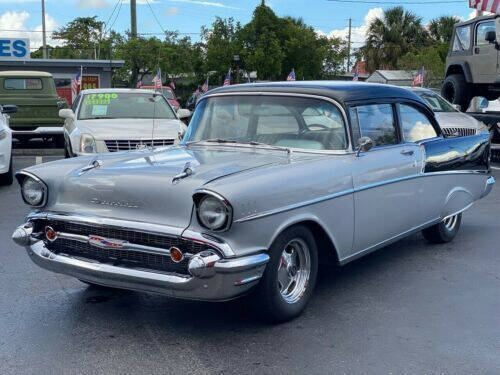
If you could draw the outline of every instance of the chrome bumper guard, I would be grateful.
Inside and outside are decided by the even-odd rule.
[[[17,228],[12,237],[15,243],[26,248],[28,254],[34,263],[41,267],[54,272],[69,275],[88,282],[111,287],[157,293],[178,298],[212,301],[220,301],[234,298],[247,292],[261,278],[269,258],[268,254],[260,253],[246,256],[226,259],[211,251],[204,251],[191,257],[189,264],[189,276],[116,266],[78,257],[53,253],[47,247],[44,241],[33,235],[31,222],[27,222]]]

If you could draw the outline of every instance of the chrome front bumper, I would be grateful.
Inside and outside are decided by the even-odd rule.
[[[31,233],[30,224],[26,223],[18,227],[13,235],[13,241],[26,248],[28,254],[34,263],[41,267],[54,272],[68,275],[88,282],[111,287],[163,294],[171,297],[211,301],[222,301],[237,297],[247,292],[261,278],[269,258],[267,254],[263,253],[227,259],[213,253],[207,254],[200,253],[193,257],[193,264],[190,268],[191,275],[183,275],[150,271],[125,267],[120,267],[109,264],[51,252],[46,246],[44,240],[37,239]]]

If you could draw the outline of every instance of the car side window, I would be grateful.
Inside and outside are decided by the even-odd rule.
[[[454,51],[464,51],[469,49],[470,45],[470,25],[464,25],[466,26],[457,27],[456,30],[453,42],[453,46],[452,49]]]
[[[373,142],[374,146],[390,145],[399,143],[394,119],[393,108],[391,104],[375,104],[354,107],[357,113],[357,121],[359,125],[359,137],[369,137]],[[356,139],[355,143],[357,144],[357,139]]]
[[[493,21],[486,21],[488,22],[483,22],[478,24],[477,26],[476,33],[476,39],[475,44],[478,45],[486,45],[490,44],[489,42],[485,40],[486,34],[489,31],[495,31],[495,22]]]
[[[414,107],[406,104],[399,104],[399,112],[403,136],[403,139],[407,142],[416,142],[423,139],[433,138],[437,136],[436,132],[433,127],[431,122],[426,115]]]

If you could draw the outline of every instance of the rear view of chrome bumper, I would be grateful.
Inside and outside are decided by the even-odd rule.
[[[243,294],[256,284],[261,277],[269,258],[267,254],[261,253],[237,258],[225,259],[214,253],[207,252],[197,254],[191,259],[189,269],[190,275],[183,275],[116,266],[87,259],[51,252],[43,241],[32,236],[30,224],[26,223],[16,229],[13,235],[13,240],[18,244],[25,247],[32,261],[41,267],[54,272],[69,275],[88,282],[111,287],[164,294],[171,297],[211,301],[219,301],[231,299]]]

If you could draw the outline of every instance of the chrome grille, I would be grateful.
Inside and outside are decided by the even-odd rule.
[[[105,249],[93,246],[91,244],[67,239],[59,238],[52,242],[46,242],[50,251],[96,260],[103,263],[110,263],[116,265],[123,265],[146,269],[184,274],[188,274],[187,268],[188,260],[186,259],[179,263],[174,263],[168,255],[155,254],[127,249]],[[126,229],[69,222],[57,220],[39,220],[34,224],[38,231],[42,231],[48,224],[57,231],[67,233],[87,236],[92,235],[100,236],[111,239],[122,240],[141,245],[167,249],[175,245],[185,253],[195,254],[211,248],[207,245],[178,237],[148,233]]]
[[[476,129],[474,128],[465,128],[449,127],[445,127],[447,128],[442,128],[442,131],[444,135],[466,136],[475,135],[476,133]]]
[[[104,141],[109,152],[113,152],[120,151],[133,150],[151,146],[156,147],[170,146],[174,144],[174,139],[153,139],[155,140],[147,139],[143,139],[139,140],[106,140]]]

